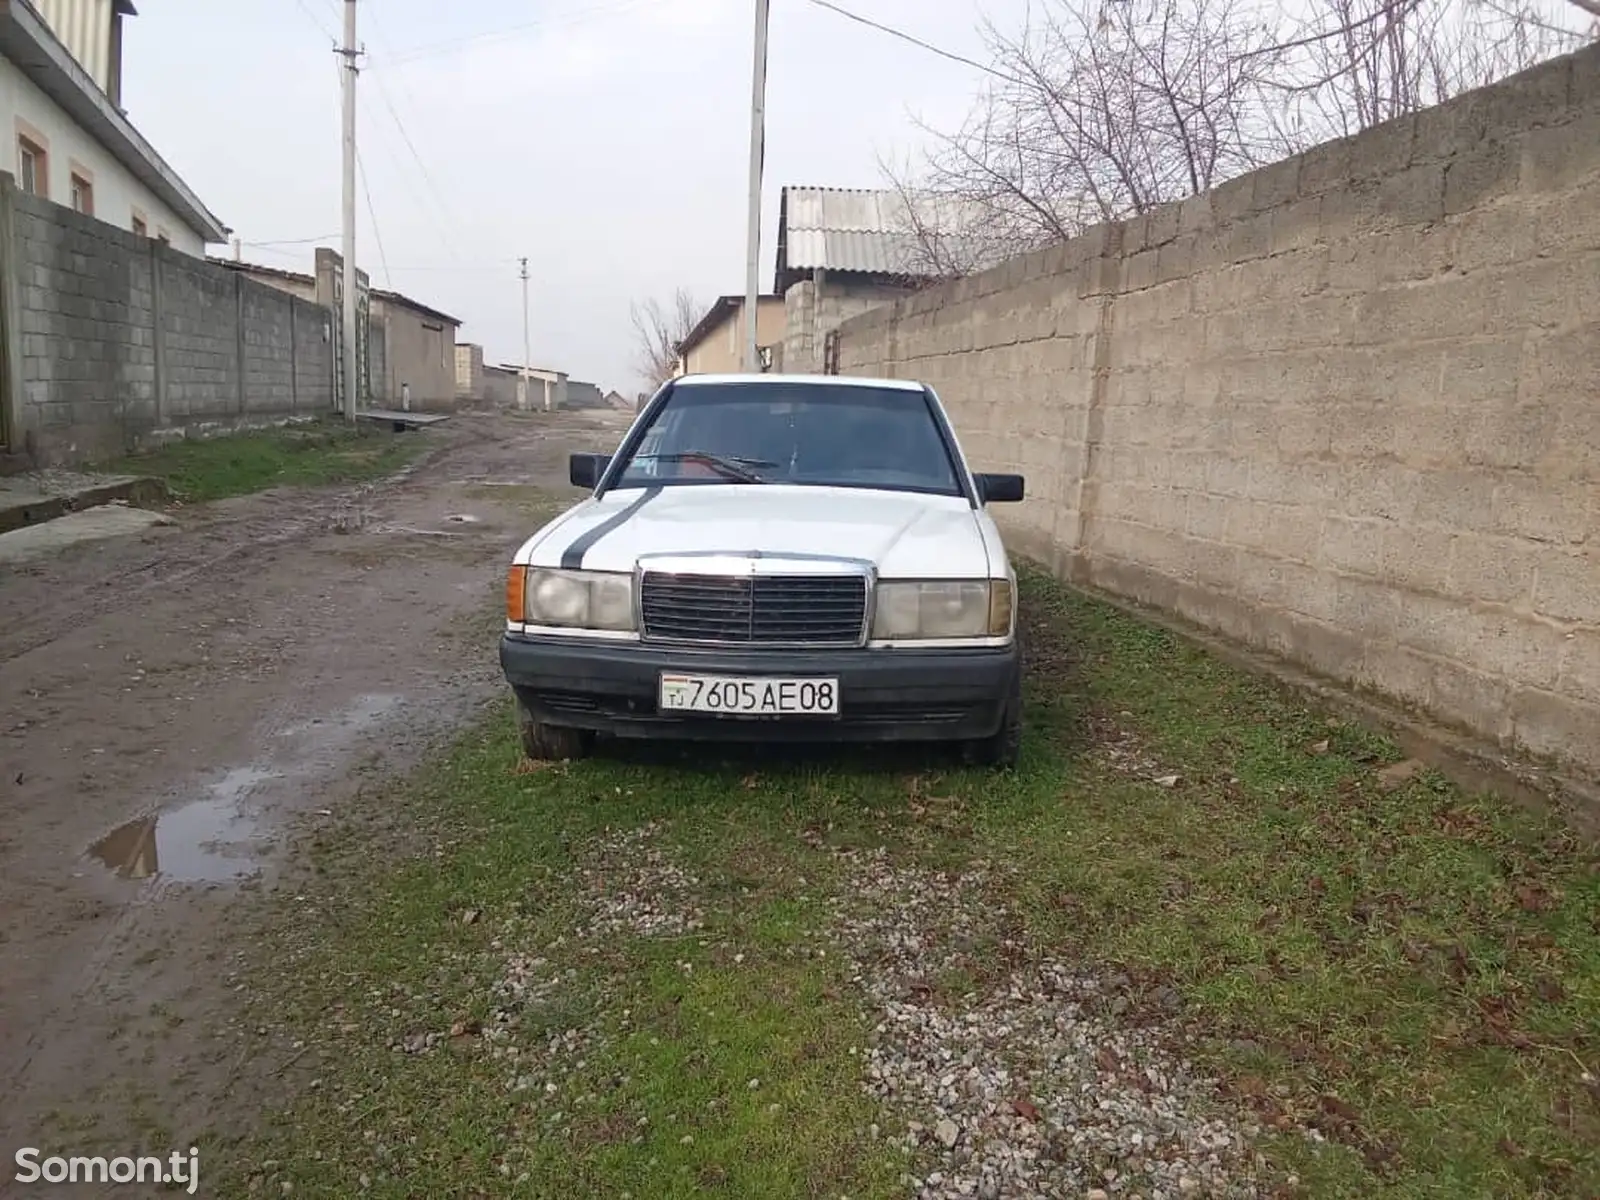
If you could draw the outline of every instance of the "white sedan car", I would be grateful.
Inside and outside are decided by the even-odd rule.
[[[501,665],[517,699],[523,747],[530,759],[574,758],[589,752],[596,734],[676,739],[958,743],[975,762],[1010,767],[1018,758],[1021,724],[1021,669],[1016,639],[1016,576],[986,504],[1023,499],[1022,477],[971,473],[940,402],[930,388],[915,382],[833,376],[703,375],[670,380],[645,405],[613,454],[573,454],[570,481],[594,492],[525,541],[509,570]]]

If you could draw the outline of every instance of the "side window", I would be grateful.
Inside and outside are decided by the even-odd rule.
[[[660,452],[664,443],[670,441],[669,432],[676,423],[678,415],[677,411],[668,411],[655,422],[641,440],[628,473],[653,478],[662,474],[661,465],[651,456]]]
[[[23,192],[43,197],[48,197],[48,156],[43,146],[24,136],[18,138],[18,186]]]

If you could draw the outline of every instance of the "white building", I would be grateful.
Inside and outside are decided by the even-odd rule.
[[[202,257],[207,243],[225,242],[228,231],[128,120],[121,107],[122,23],[137,12],[129,0],[0,0],[0,134],[10,137],[14,152],[0,164],[13,173],[17,187],[129,230],[162,240],[187,253]]]

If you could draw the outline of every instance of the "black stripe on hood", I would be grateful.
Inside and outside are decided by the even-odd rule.
[[[560,562],[562,568],[571,570],[581,568],[586,553],[605,537],[622,525],[662,491],[661,485],[645,488],[643,493],[630,503],[601,522],[584,531],[563,551]]]

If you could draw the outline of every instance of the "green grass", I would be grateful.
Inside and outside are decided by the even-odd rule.
[[[177,499],[193,504],[284,486],[308,486],[354,483],[381,477],[399,468],[421,451],[426,441],[415,433],[397,434],[363,425],[353,429],[331,420],[308,424],[179,441],[105,465],[107,471],[163,478]]]
[[[1600,1184],[1600,1090],[1582,1077],[1600,1061],[1600,858],[1558,824],[1490,796],[1466,796],[1430,772],[1385,791],[1376,772],[1398,756],[1392,746],[1125,614],[1028,573],[1023,591],[1033,660],[1024,769],[997,777],[924,756],[622,752],[568,767],[521,770],[504,707],[415,782],[371,804],[309,849],[318,877],[270,913],[251,1022],[311,1046],[301,1069],[319,1082],[227,1158],[237,1188],[256,1163],[270,1192],[289,1179],[299,1194],[461,1195],[506,1193],[542,1196],[902,1196],[908,1159],[862,1131],[904,1127],[862,1095],[858,1056],[869,1020],[835,956],[814,955],[842,880],[830,848],[886,846],[898,865],[957,866],[980,857],[1015,865],[1009,898],[1031,951],[1128,973],[1141,997],[1177,989],[1194,1058],[1223,1079],[1223,1103],[1257,1111],[1273,1168],[1315,1197],[1589,1197]],[[684,934],[577,937],[587,900],[632,886],[608,840],[647,824],[693,880],[663,903],[695,906],[704,924]],[[508,1042],[532,1052],[572,1030],[586,1039],[561,1055],[557,1090],[506,1088],[517,1072],[475,1030],[501,1005],[492,989],[514,952],[544,958],[558,985],[520,1011]],[[420,1032],[462,1033],[419,1055],[392,1048]],[[997,969],[981,960],[937,988],[963,992]]]

